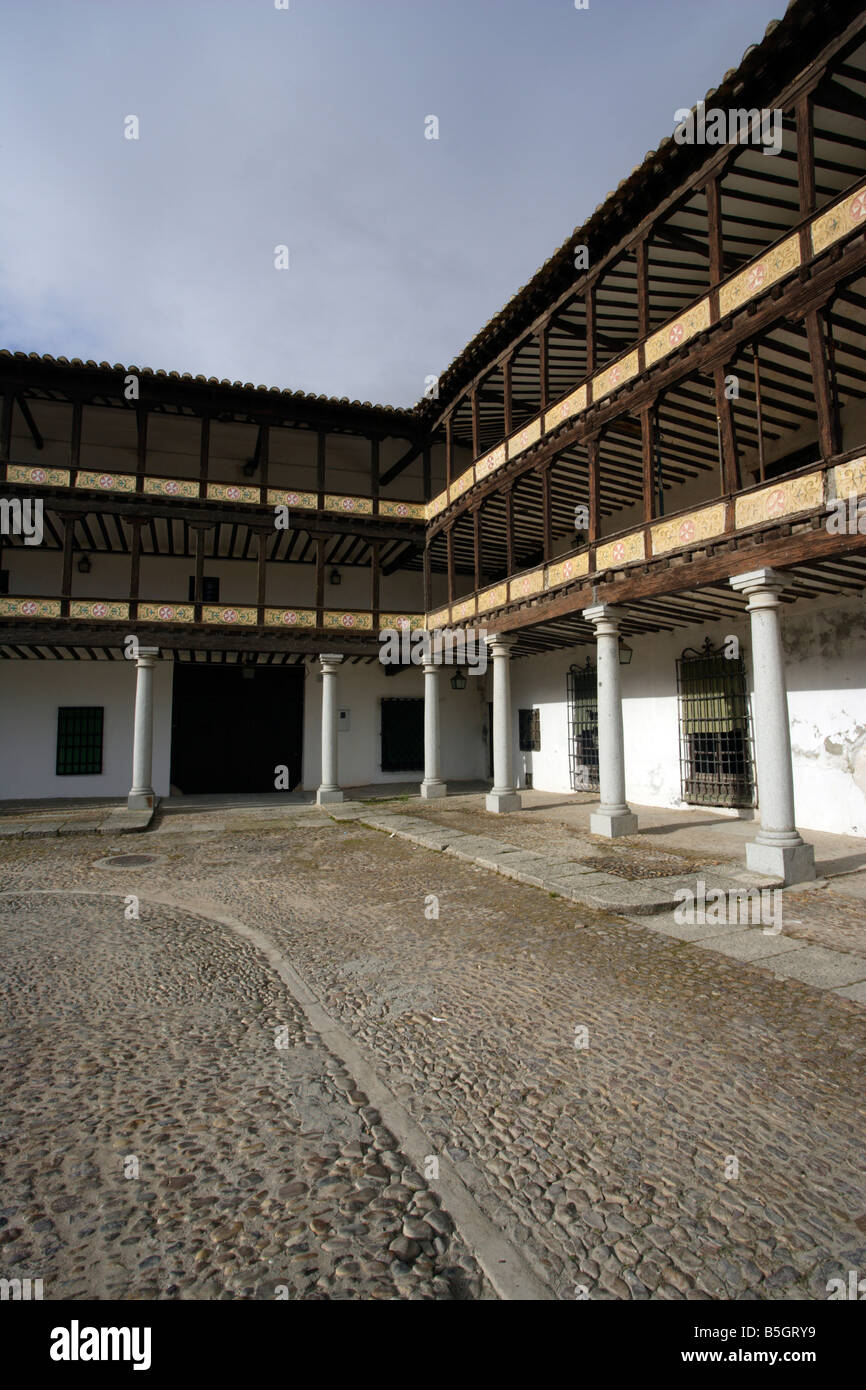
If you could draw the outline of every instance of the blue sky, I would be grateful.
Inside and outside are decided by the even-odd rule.
[[[412,405],[423,392],[425,376],[441,371],[623,177],[674,128],[674,111],[698,101],[784,11],[784,0],[590,0],[589,10],[575,10],[574,0],[291,0],[287,11],[268,0],[159,0],[122,5],[113,0],[45,0],[29,5],[3,0],[0,18],[0,347],[196,373],[396,405]],[[124,118],[138,116],[140,139],[124,139]],[[289,247],[289,270],[273,266],[277,245]],[[425,139],[425,117],[438,117],[439,140]]]

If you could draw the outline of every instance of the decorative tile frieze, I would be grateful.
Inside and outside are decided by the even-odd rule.
[[[795,234],[754,262],[719,288],[719,311],[721,318],[762,292],[799,266],[801,261],[799,236]]]
[[[550,589],[560,586],[587,574],[589,564],[588,553],[584,552],[550,564],[546,567],[545,578],[545,588]]]
[[[373,504],[371,499],[367,497],[326,494],[324,498],[324,504],[325,510],[354,515],[371,515],[373,511]]]
[[[325,628],[364,631],[371,631],[373,625],[371,611],[338,611],[325,610],[323,619]]]
[[[512,601],[533,596],[541,592],[544,586],[544,569],[540,568],[509,581],[509,600]]]
[[[144,494],[195,499],[199,497],[199,482],[192,479],[173,479],[150,477],[146,477],[144,481]]]
[[[529,422],[519,431],[508,438],[507,443],[507,456],[509,460],[513,459],[536,443],[539,439],[541,434],[541,417],[539,416]]]
[[[636,349],[614,363],[592,379],[592,398],[594,402],[620,387],[636,375],[639,369],[638,353]]]
[[[202,609],[202,621],[209,624],[255,626],[257,621],[257,607],[225,605],[205,605]]]
[[[866,495],[866,456],[836,466],[834,470],[835,494],[837,498],[843,498]]]
[[[450,610],[448,606],[426,615],[426,625],[429,630],[446,626],[450,620]]]
[[[319,506],[316,492],[287,490],[283,489],[267,489],[267,500],[269,505],[275,506],[279,505],[314,511]]]
[[[866,189],[861,188],[858,192],[848,197],[820,216],[811,225],[811,238],[812,252],[816,255],[855,229],[863,227],[866,222]]]
[[[235,503],[260,503],[261,491],[258,486],[238,484],[207,483],[207,499]]]
[[[60,616],[61,610],[61,604],[59,600],[43,598],[22,598],[3,596],[0,600],[0,617],[50,618]]]
[[[824,482],[823,473],[819,471],[785,481],[779,481],[758,491],[737,498],[735,504],[735,523],[737,528],[746,527],[822,506],[824,499]]]
[[[267,607],[264,612],[265,624],[270,626],[295,627],[311,628],[316,626],[316,609],[303,609],[277,608]]]
[[[675,350],[699,333],[710,327],[710,302],[708,296],[690,308],[672,323],[667,325],[647,339],[645,346],[645,366],[650,367],[662,357]]]
[[[506,445],[504,441],[495,448],[479,458],[475,465],[476,480],[479,481],[503,465],[506,461]]]
[[[400,501],[379,498],[379,515],[404,520],[425,520],[426,510],[424,503]]]
[[[598,546],[596,550],[596,570],[613,568],[644,559],[645,553],[644,532],[638,531]]]
[[[136,479],[134,475],[120,473],[100,472],[79,469],[76,474],[75,487],[105,491],[127,493],[134,493],[136,489]]]
[[[686,515],[675,517],[651,526],[652,554],[657,555],[722,534],[725,527],[725,503],[719,503]]]
[[[139,621],[155,622],[193,623],[195,617],[194,606],[190,604],[160,604],[138,601],[138,617]]]
[[[129,616],[129,606],[128,602],[108,600],[71,600],[69,617],[79,619],[118,620],[126,620]]]
[[[451,618],[453,622],[463,621],[468,618],[475,616],[476,612],[476,597],[473,595],[451,606]]]
[[[475,480],[474,468],[471,467],[449,486],[449,501],[453,502],[467,491],[473,484]]]
[[[69,486],[71,477],[70,470],[32,465],[9,464],[7,468],[7,481],[13,483],[32,484],[50,486]]]
[[[448,506],[448,493],[447,489],[429,502],[426,507],[426,520],[429,521],[442,512]]]
[[[482,613],[507,604],[507,583],[501,583],[478,594],[478,612]]]
[[[379,629],[387,629],[408,630],[412,631],[422,629],[425,624],[425,618],[423,614],[400,614],[380,613]]]
[[[544,431],[549,432],[559,427],[569,419],[583,411],[586,407],[587,401],[587,388],[585,384],[579,387],[564,398],[547,409],[544,414]]]

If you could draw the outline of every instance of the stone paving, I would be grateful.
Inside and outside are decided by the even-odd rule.
[[[430,1141],[430,1153],[455,1166],[482,1213],[511,1241],[557,1298],[825,1298],[828,1279],[866,1268],[866,1164],[862,1145],[866,1013],[852,1001],[599,911],[354,822],[299,808],[281,817],[269,812],[160,818],[136,839],[7,840],[0,848],[0,891],[20,895],[3,906],[4,963],[17,1033],[3,1069],[5,1178],[0,1275],[38,1276],[45,1269],[75,1296],[272,1297],[279,1282],[295,1297],[493,1297],[493,1289],[457,1234],[421,1242],[418,1221],[438,1203],[437,1183],[408,1170],[398,1136],[385,1133],[256,950],[207,919],[207,904],[253,925],[294,966]],[[95,909],[85,890],[140,896],[140,924],[122,923],[122,896]],[[96,857],[133,853],[157,855],[154,864],[97,869]],[[120,1165],[125,1154],[141,1155],[141,1179],[124,1181]],[[289,1049],[275,1049],[273,1029],[288,1026]],[[849,898],[849,917],[863,927],[863,903]]]

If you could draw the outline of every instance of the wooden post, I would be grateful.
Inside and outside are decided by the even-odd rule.
[[[482,564],[481,503],[472,510],[473,526],[474,562],[474,588],[477,593],[483,587]]]
[[[380,592],[380,545],[379,541],[372,541],[371,546],[371,603],[373,628],[377,633],[379,624]]]
[[[380,467],[379,463],[380,453],[380,442],[378,438],[370,438],[370,495],[373,502],[373,508],[374,514],[378,514],[379,508],[379,479]]]
[[[70,468],[72,473],[71,482],[75,484],[77,471],[80,466],[81,443],[83,408],[81,402],[75,402],[73,406],[70,448]]]
[[[259,528],[257,534],[258,541],[257,558],[257,622],[260,627],[264,625],[265,615],[267,584],[267,547],[271,532],[263,528]]]
[[[316,626],[321,629],[324,625],[324,567],[325,537],[321,535],[316,535],[316,597],[315,601],[316,611]]]
[[[819,309],[812,309],[804,316],[811,366],[813,390],[817,412],[819,446],[824,461],[839,452],[837,432],[832,403],[832,395],[824,346],[823,317]]]
[[[455,593],[455,579],[453,545],[453,523],[450,523],[446,530],[447,571],[448,599],[449,604],[454,603]]]
[[[137,411],[137,455],[136,478],[136,492],[143,492],[146,469],[148,413],[146,407],[139,407]]]
[[[587,440],[588,471],[589,515],[588,542],[591,544],[598,540],[600,533],[600,475],[599,452],[599,435]]]
[[[143,522],[141,518],[133,518],[131,522],[130,570],[129,595],[130,618],[135,619],[138,615],[138,603],[140,584],[141,529]]]
[[[207,528],[198,525],[195,529],[195,557],[193,598],[194,606],[194,616],[197,623],[202,622],[203,586],[204,567],[205,559],[206,533]]]
[[[759,481],[763,482],[765,478],[765,456],[763,422],[762,401],[758,343],[754,343],[752,347],[756,412],[756,423],[758,442]]]
[[[269,425],[263,423],[260,427],[259,445],[260,502],[266,506],[269,480]]]
[[[814,137],[813,122],[813,95],[807,92],[800,96],[796,104],[797,160],[799,208],[801,218],[811,217],[815,209]]]
[[[472,437],[472,447],[473,459],[476,459],[480,453],[480,415],[479,388],[477,384],[472,387],[470,399],[471,403]]]
[[[201,421],[200,446],[199,489],[199,498],[206,498],[209,466],[210,432],[210,416],[204,415]]]
[[[642,447],[642,474],[643,518],[645,523],[652,521],[654,514],[654,481],[653,477],[655,434],[655,401],[640,411]]]
[[[11,389],[7,389],[2,398],[2,412],[0,412],[0,477],[4,481],[7,475],[7,466],[10,460],[11,443],[14,403],[14,395]]]
[[[445,423],[446,439],[445,443],[446,455],[446,485],[449,490],[453,479],[453,429],[452,420],[453,412],[449,412],[446,418]]]
[[[724,274],[723,243],[723,229],[720,182],[719,175],[713,175],[708,181],[705,188],[707,207],[709,263],[709,282],[711,288],[716,287],[722,279]]]
[[[423,555],[423,578],[424,604],[425,614],[431,613],[433,605],[431,552],[429,544],[425,544]]]
[[[504,491],[505,513],[506,557],[506,570],[509,577],[514,571],[514,531],[513,508],[513,485],[509,485]]]
[[[513,422],[512,375],[513,368],[514,352],[510,351],[505,357],[502,368],[503,376],[504,424],[504,435],[508,435],[512,432]]]
[[[324,431],[318,431],[317,436],[316,488],[317,492],[317,507],[319,511],[323,510],[326,485],[325,463],[326,459],[326,435]]]
[[[431,452],[429,444],[425,444],[422,451],[422,475],[423,497],[425,502],[431,500],[432,481],[431,466]]]
[[[542,487],[542,497],[543,559],[546,564],[552,557],[552,514],[551,491],[551,475],[552,461],[548,460],[539,469]]]
[[[63,520],[64,528],[61,591],[61,616],[69,617],[74,553],[73,548],[74,544],[75,522],[74,518],[67,516]]]
[[[645,235],[639,241],[636,248],[636,264],[638,315],[638,338],[643,339],[648,336],[650,329],[649,294],[648,255],[648,239]]]
[[[538,334],[539,360],[539,388],[540,410],[546,410],[549,400],[549,344],[550,324],[548,320],[542,327]]]
[[[587,286],[585,293],[586,331],[586,367],[587,375],[591,375],[595,370],[597,358],[595,337],[596,327],[595,300],[595,286],[594,282]]]
[[[722,493],[731,494],[738,492],[741,486],[733,416],[730,399],[726,396],[725,385],[726,374],[724,365],[717,365],[713,370],[717,420],[719,432],[721,455],[721,471]]]

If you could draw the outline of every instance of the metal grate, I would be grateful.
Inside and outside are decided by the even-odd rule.
[[[588,657],[584,667],[570,666],[567,677],[570,783],[573,790],[599,790],[598,738],[597,731],[597,675],[595,666]]]
[[[725,654],[727,646],[714,649],[708,637],[701,650],[686,649],[676,663],[680,727],[680,761],[682,798],[689,803],[709,806],[752,807],[757,805],[745,667],[742,656]]]
[[[97,775],[102,773],[102,755],[104,707],[58,707],[58,718],[56,775]]]

